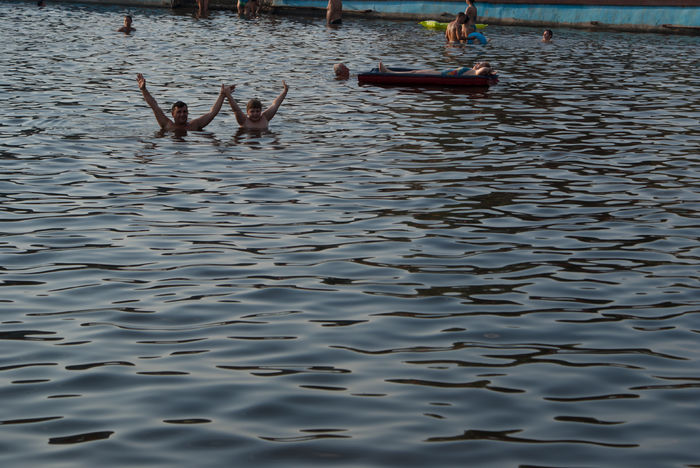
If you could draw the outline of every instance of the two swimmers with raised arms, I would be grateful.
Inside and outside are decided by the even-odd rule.
[[[153,111],[158,123],[163,130],[181,132],[202,130],[214,119],[221,109],[224,99],[227,99],[236,117],[237,122],[241,128],[251,130],[263,130],[268,128],[269,121],[273,118],[287,94],[289,87],[283,79],[283,90],[280,94],[267,109],[263,111],[261,102],[257,99],[251,99],[246,106],[246,114],[242,111],[232,96],[235,86],[222,84],[218,97],[209,112],[197,118],[189,120],[188,105],[181,101],[174,103],[171,108],[172,119],[168,118],[147,89],[145,79],[140,72],[137,76],[138,85],[146,102]]]

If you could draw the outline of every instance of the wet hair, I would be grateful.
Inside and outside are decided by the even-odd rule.
[[[349,74],[349,70],[345,64],[341,62],[334,65],[333,69],[336,76],[345,76]]]
[[[181,101],[176,101],[171,107],[171,114],[176,108],[187,107],[187,104]]]
[[[549,29],[545,29],[544,33],[545,31],[545,33],[549,33],[549,35],[553,37],[553,32]]]
[[[249,100],[246,107],[246,110],[251,110],[249,109],[255,108],[262,109],[262,104],[260,100],[256,98],[252,98],[254,99]]]
[[[130,15],[125,15],[125,18],[127,18],[131,21],[133,21],[132,16]]]
[[[458,18],[466,16],[467,15],[463,12],[459,12],[457,15]]]

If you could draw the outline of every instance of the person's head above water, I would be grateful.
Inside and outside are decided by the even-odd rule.
[[[128,34],[136,29],[132,27],[132,24],[133,20],[131,15],[124,15],[123,26],[121,26],[118,30],[119,32],[123,32],[127,34]]]
[[[550,42],[553,36],[553,34],[551,30],[549,29],[545,29],[543,33],[542,40],[544,42]]]
[[[260,100],[255,98],[249,100],[246,107],[246,111],[247,115],[250,120],[255,122],[260,120],[262,115],[262,104]]]
[[[171,107],[171,113],[173,120],[176,125],[186,125],[188,118],[188,109],[187,104],[181,101],[176,101]]]
[[[348,68],[345,64],[341,62],[334,65],[333,69],[335,74],[337,78],[343,79],[347,79],[349,76],[350,72]]]

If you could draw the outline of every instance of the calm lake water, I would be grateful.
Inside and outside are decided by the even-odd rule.
[[[33,2],[1,2],[0,97],[6,116],[0,124],[0,380],[0,461],[3,467],[147,466],[548,467],[700,467],[700,163],[700,38],[555,29],[553,44],[541,44],[539,29],[488,26],[488,46],[445,47],[443,36],[412,23],[347,18],[339,29],[326,29],[323,18],[267,17],[246,21],[227,11],[214,11],[207,20],[168,10],[59,4],[38,9]],[[266,134],[240,133],[228,107],[203,131],[180,137],[161,133],[136,84],[138,72],[145,74],[152,94],[164,108],[182,99],[195,117],[210,109],[222,82],[234,83],[241,104],[256,96],[268,105],[286,80],[291,90]],[[334,80],[331,66],[342,59],[355,73],[376,65],[446,68],[488,59],[500,72],[500,82],[487,90],[384,88]],[[133,14],[135,34],[116,32],[125,13]]]

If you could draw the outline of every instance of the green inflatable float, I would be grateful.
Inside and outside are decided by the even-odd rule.
[[[427,29],[442,30],[446,30],[447,26],[450,23],[444,22],[440,22],[432,20],[426,20],[419,23]],[[487,27],[487,24],[476,24],[476,29],[483,29]]]

